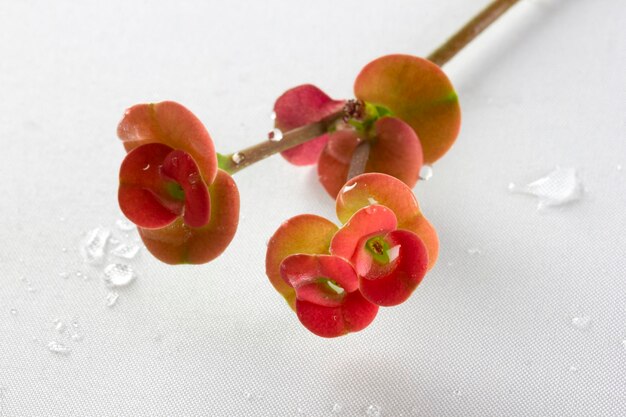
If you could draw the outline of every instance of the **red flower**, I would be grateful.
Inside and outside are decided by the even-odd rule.
[[[155,104],[139,104],[128,109],[118,127],[118,134],[128,152],[120,168],[119,204],[124,214],[138,226],[140,235],[149,251],[161,261],[172,264],[187,263],[199,264],[208,262],[221,254],[231,241],[237,228],[239,211],[239,197],[237,187],[230,175],[218,169],[217,158],[211,138],[203,125],[189,110],[176,102],[163,102]]]
[[[340,228],[324,218],[308,214],[297,216],[283,223],[269,241],[266,259],[266,272],[271,282],[296,312],[299,319],[307,329],[320,336],[334,337],[363,329],[374,319],[378,306],[392,306],[405,302],[437,259],[438,239],[434,229],[421,213],[412,191],[399,180],[385,174],[370,173],[355,177],[344,186],[337,197],[337,215],[345,224]]]
[[[382,172],[398,178],[412,188],[417,181],[422,163],[433,163],[445,154],[457,137],[460,125],[460,109],[457,96],[449,80],[439,67],[425,59],[406,55],[388,55],[375,60],[366,65],[357,77],[354,86],[355,97],[360,101],[350,109],[350,121],[335,132],[323,135],[283,154],[292,164],[301,165],[318,163],[318,172],[320,181],[329,194],[334,197],[345,182],[354,151],[359,143],[366,142],[371,146],[365,166],[365,172]],[[285,130],[293,129],[319,120],[339,110],[345,101],[332,99],[314,85],[303,85],[287,91],[275,102],[276,127]]]

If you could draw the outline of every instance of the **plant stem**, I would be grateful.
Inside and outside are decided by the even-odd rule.
[[[220,161],[220,168],[232,174],[237,172],[246,167],[275,154],[292,148],[316,138],[328,132],[329,127],[346,115],[344,110],[332,114],[321,120],[283,133],[282,139],[275,141],[267,140],[232,154],[221,156]],[[442,66],[446,63],[519,0],[495,0],[484,9],[426,58],[437,65]],[[367,141],[362,141],[355,150],[349,171],[348,179],[360,174],[364,171],[370,148]]]
[[[342,110],[331,114],[317,122],[306,125],[283,133],[282,139],[274,141],[269,139],[229,155],[223,156],[220,162],[220,168],[232,174],[246,167],[275,154],[289,149],[318,137],[328,132],[329,127],[344,116],[344,110]]]
[[[426,58],[439,66],[442,66],[455,56],[461,50],[503,14],[512,6],[520,0],[495,0],[485,8],[437,49]]]

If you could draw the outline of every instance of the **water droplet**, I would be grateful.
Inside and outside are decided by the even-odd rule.
[[[556,169],[544,176],[524,186],[518,186],[512,182],[508,186],[509,191],[515,193],[531,195],[539,199],[538,209],[550,206],[558,206],[579,200],[582,196],[583,192],[582,184],[574,168],[564,168],[556,167]]]
[[[280,129],[276,128],[273,128],[268,134],[268,139],[273,142],[278,142],[282,140],[283,138],[283,133]]]
[[[245,160],[245,156],[244,154],[240,152],[235,152],[237,153],[233,154],[231,158],[232,160],[235,164],[239,164],[243,162]]]
[[[150,169],[151,164],[150,166],[150,164],[146,164],[142,169],[144,171],[148,171],[146,170]]]
[[[95,264],[101,262],[104,256],[104,251],[111,233],[106,229],[99,227],[89,232],[80,247],[80,252],[83,258],[86,262]]]
[[[60,333],[64,333],[67,328],[66,324],[62,321],[59,319],[55,319],[54,322],[55,326],[55,330]]]
[[[400,252],[401,246],[402,245],[397,245],[392,247],[387,250],[387,254],[390,262],[392,262],[396,259],[398,258]]]
[[[340,413],[342,410],[342,405],[338,403],[335,403],[332,408],[332,412],[336,414]]]
[[[482,251],[478,248],[468,248],[466,252],[471,255],[478,255],[482,254]]]
[[[433,174],[433,170],[431,165],[425,164],[421,167],[419,174],[419,178],[420,180],[427,181],[432,178]]]
[[[108,292],[106,296],[106,306],[111,308],[112,307],[117,303],[119,297],[119,293],[115,292]]]
[[[132,267],[128,265],[116,263],[107,265],[104,270],[104,279],[107,284],[114,287],[121,286],[125,286],[131,283],[136,277],[135,273]]]
[[[368,196],[368,201],[370,205],[377,204],[379,203],[376,199],[370,196],[369,198]]]
[[[123,231],[130,231],[134,229],[135,225],[131,222],[125,219],[117,219],[115,223],[117,228]]]
[[[18,310],[14,308],[10,310],[10,314],[14,316],[16,316],[18,314]]]
[[[140,246],[134,245],[120,244],[113,249],[110,253],[115,256],[126,259],[132,259],[136,256],[140,249]]]
[[[50,341],[47,345],[48,350],[53,353],[55,354],[67,356],[71,353],[71,348],[59,342],[54,341]]]
[[[356,181],[355,183],[354,183],[350,185],[345,185],[342,191],[343,193],[350,191],[356,187],[357,185]]]
[[[589,316],[576,316],[571,319],[571,322],[572,326],[580,330],[584,330],[588,328],[591,322],[591,320]]]
[[[59,278],[60,277],[64,279],[68,279],[70,275],[68,272],[60,272],[59,274]]]
[[[381,415],[381,407],[380,407],[377,405],[371,405],[366,408],[366,416],[371,417],[380,417]]]
[[[200,180],[200,175],[201,174],[193,172],[195,173],[190,173],[188,176],[188,182],[192,185],[197,184]]]

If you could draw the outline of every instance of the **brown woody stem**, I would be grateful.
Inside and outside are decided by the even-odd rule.
[[[275,141],[267,140],[232,154],[220,156],[220,168],[232,174],[265,158],[307,142],[328,132],[329,128],[345,115],[345,110],[331,114],[331,115],[319,121],[283,133],[282,139]],[[436,50],[426,58],[441,67],[445,64],[519,0],[494,0]],[[370,149],[368,142],[363,140],[356,148],[351,162],[348,177],[349,179],[364,172]]]

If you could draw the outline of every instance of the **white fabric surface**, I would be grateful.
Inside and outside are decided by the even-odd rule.
[[[377,415],[385,416],[626,416],[626,171],[618,168],[626,163],[626,3],[622,0],[527,0],[518,5],[445,67],[459,94],[463,111],[462,131],[455,147],[434,168],[434,178],[415,187],[423,209],[441,234],[440,262],[406,304],[381,311],[372,325],[360,333],[333,340],[317,338],[303,328],[264,276],[265,243],[281,222],[298,213],[316,213],[336,221],[332,203],[319,186],[313,169],[292,167],[277,156],[235,175],[242,197],[240,228],[228,251],[215,262],[199,267],[163,265],[143,251],[133,263],[139,277],[109,309],[100,269],[83,265],[77,247],[83,234],[97,226],[109,227],[118,238],[133,241],[114,225],[121,216],[116,202],[117,172],[124,153],[114,131],[124,109],[135,103],[171,99],[183,103],[205,122],[220,152],[231,152],[264,139],[273,100],[287,88],[311,81],[335,97],[350,97],[354,78],[362,66],[380,55],[397,52],[426,55],[488,2],[484,1],[235,1],[128,2],[1,0],[0,5],[0,289],[0,416],[350,416]],[[560,166],[577,168],[587,192],[579,203],[537,212],[535,199],[507,192],[508,182],[525,183]],[[75,340],[55,330],[54,320],[77,321],[82,340]],[[54,340],[71,347],[69,355],[51,354],[45,345]]]

